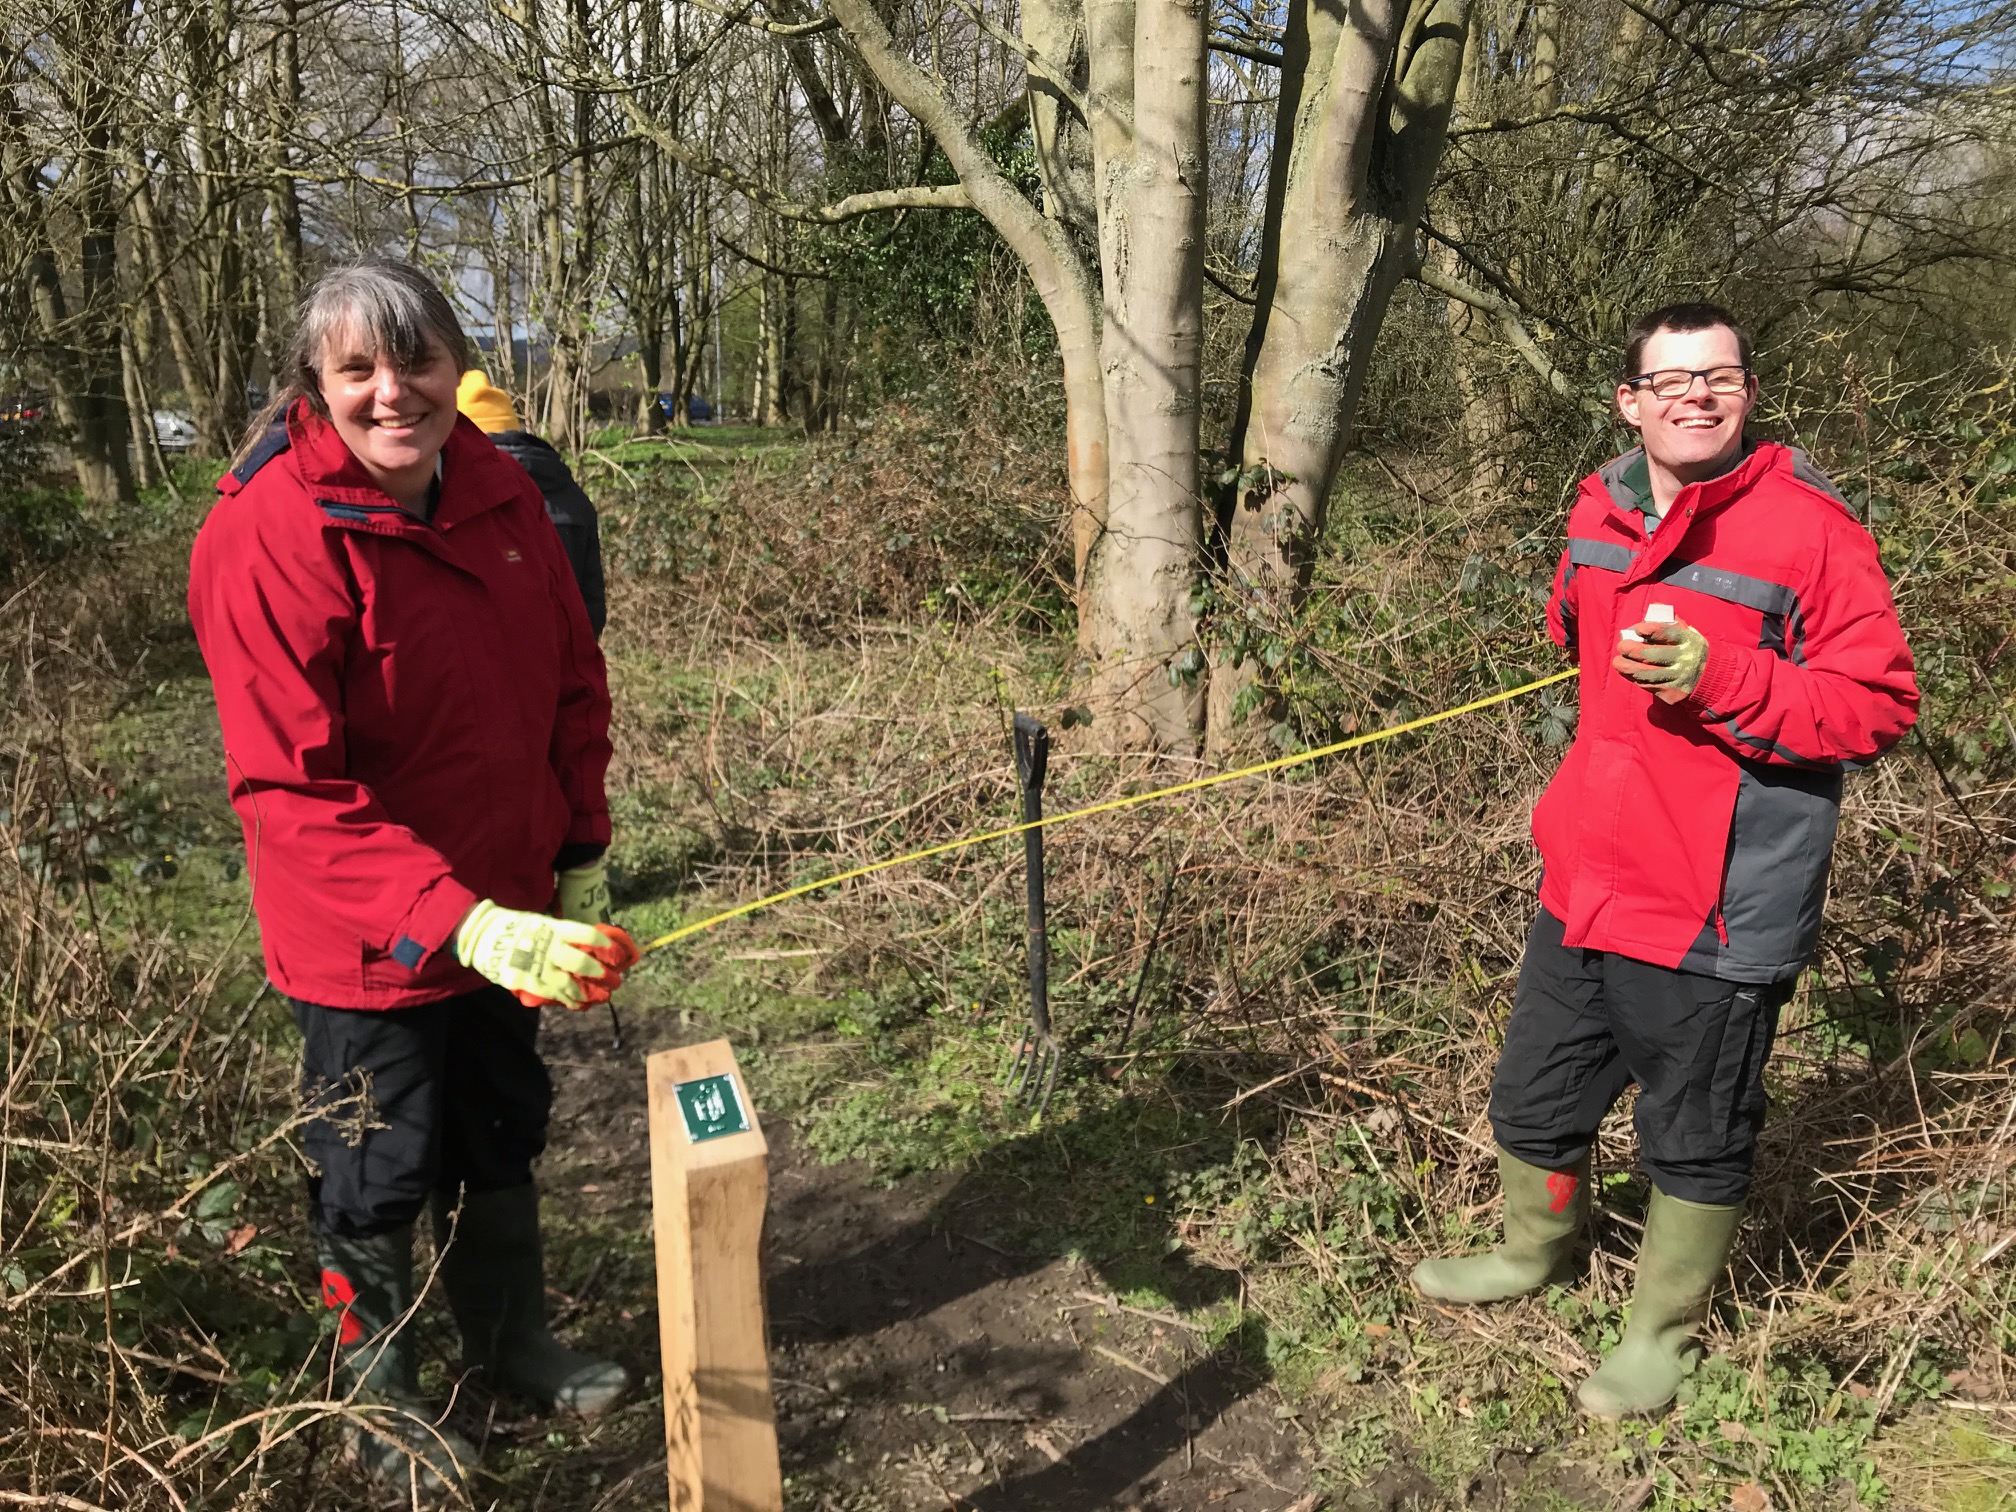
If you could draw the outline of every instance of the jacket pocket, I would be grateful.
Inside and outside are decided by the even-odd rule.
[[[1722,1149],[1748,1141],[1762,1124],[1765,1108],[1763,1073],[1775,1034],[1777,1007],[1773,988],[1759,985],[1742,985],[1731,996],[1723,1019],[1719,1045],[1710,1075],[1705,1136]]]
[[[1820,931],[1841,792],[1840,774],[1738,763],[1740,777],[1724,873],[1722,912],[1727,928],[1726,965],[1768,980],[1796,973],[1810,955]]]
[[[1658,1144],[1662,1159],[1688,1165],[1726,1165],[1746,1156],[1765,1117],[1764,1071],[1774,1039],[1778,1012],[1792,984],[1749,984],[1683,974],[1693,1006],[1678,1022],[1650,1033],[1654,1039],[1670,1035],[1672,1058],[1641,1097],[1641,1118],[1650,1116],[1653,1126],[1640,1129]]]

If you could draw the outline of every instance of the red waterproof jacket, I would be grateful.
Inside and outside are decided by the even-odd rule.
[[[1618,458],[1580,484],[1548,610],[1549,631],[1582,667],[1576,740],[1532,816],[1544,864],[1540,902],[1566,925],[1565,943],[1740,982],[1775,982],[1798,972],[1811,954],[1820,926],[1844,771],[1873,760],[1909,730],[1919,702],[1912,662],[1872,540],[1825,478],[1798,451],[1761,443],[1728,474],[1683,488],[1653,532],[1646,529],[1650,490],[1642,449]],[[1646,619],[1649,605],[1665,604],[1709,641],[1708,661],[1690,697],[1668,706],[1612,669],[1621,631]]]
[[[333,428],[300,403],[229,476],[195,543],[189,593],[191,620],[215,686],[232,802],[242,822],[269,979],[286,996],[328,1007],[390,1009],[443,999],[483,985],[444,945],[478,898],[529,911],[550,906],[556,866],[593,858],[607,843],[608,696],[604,666],[572,575],[535,483],[466,419],[459,419],[443,451],[439,496],[431,524],[407,514],[372,483]]]

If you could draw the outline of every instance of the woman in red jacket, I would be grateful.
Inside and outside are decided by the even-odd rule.
[[[594,633],[536,486],[455,409],[468,346],[447,299],[417,268],[371,260],[327,274],[309,293],[269,422],[255,428],[194,545],[189,612],[215,687],[232,802],[242,821],[268,977],[289,1000],[303,1035],[310,1201],[327,1306],[340,1310],[341,1359],[361,1395],[400,1410],[371,1415],[353,1444],[373,1470],[452,1484],[471,1450],[420,1412],[411,1337],[413,1223],[430,1204],[443,1254],[440,1273],[462,1336],[464,1366],[543,1404],[593,1415],[612,1407],[628,1385],[622,1368],[568,1351],[547,1330],[533,1163],[544,1147],[551,1084],[535,1045],[540,1006],[605,1001],[636,956],[627,936],[605,923],[609,693]]]

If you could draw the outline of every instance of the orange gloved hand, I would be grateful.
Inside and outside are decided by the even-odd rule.
[[[558,1003],[575,1010],[606,1001],[641,955],[627,933],[615,925],[585,923],[507,909],[487,900],[477,903],[458,928],[453,941],[457,958],[490,980],[511,991],[528,1007]]]
[[[604,938],[602,943],[587,945],[586,952],[604,967],[602,975],[591,980],[583,980],[584,997],[581,1002],[568,1004],[571,1008],[581,1009],[608,1000],[622,984],[625,973],[641,960],[641,953],[630,935],[622,927],[609,923],[599,923],[592,926]]]

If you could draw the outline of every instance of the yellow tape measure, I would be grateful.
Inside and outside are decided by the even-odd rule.
[[[1403,723],[1299,753],[1042,818],[978,833],[844,871],[760,898],[664,933],[641,948],[643,955],[735,919],[815,891],[966,848],[1169,798],[1244,778],[1275,772],[1378,743],[1497,705],[1576,677],[1579,669],[1572,668],[1502,692]]]

